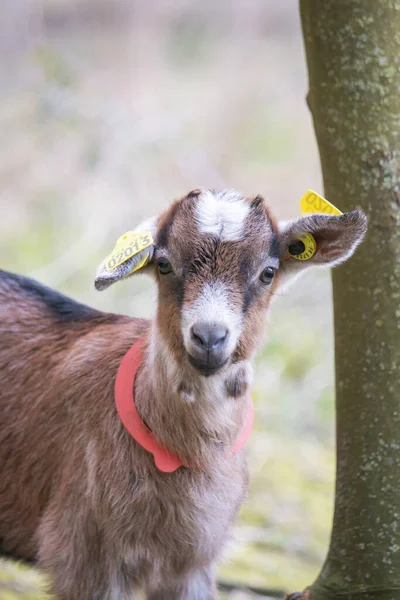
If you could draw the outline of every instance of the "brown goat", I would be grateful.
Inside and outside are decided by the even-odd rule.
[[[359,210],[339,216],[311,215],[279,228],[261,197],[246,199],[236,193],[196,190],[173,204],[170,209],[138,230],[150,231],[154,240],[152,261],[143,269],[154,274],[158,287],[157,315],[152,322],[98,311],[81,305],[27,278],[0,271],[0,551],[5,555],[36,563],[51,576],[52,591],[59,600],[128,600],[143,592],[149,600],[215,600],[214,567],[247,489],[247,471],[243,452],[229,455],[245,418],[252,359],[262,335],[264,320],[273,292],[288,275],[308,265],[337,264],[351,255],[366,231],[366,218]],[[144,340],[144,357],[135,382],[135,401],[139,414],[163,447],[179,455],[184,466],[169,474],[156,469],[152,455],[139,445],[123,426],[115,408],[114,383],[121,360],[138,337]],[[311,260],[299,261],[288,254],[288,248],[306,233],[312,232],[318,248]],[[96,286],[104,287],[128,274],[129,260],[122,270],[107,272],[101,267]]]

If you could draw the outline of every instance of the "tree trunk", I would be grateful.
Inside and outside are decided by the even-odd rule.
[[[312,599],[373,599],[392,600],[400,597],[400,159],[400,0],[300,0],[302,21],[309,75],[309,102],[319,148],[326,197],[344,212],[359,205],[369,217],[369,231],[366,240],[350,261],[333,272],[336,361],[337,428],[337,473],[334,521],[329,552],[320,575],[305,596]]]

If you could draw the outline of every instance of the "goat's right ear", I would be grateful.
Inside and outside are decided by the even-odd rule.
[[[155,246],[155,240],[157,229],[157,219],[155,218],[146,221],[132,231],[128,231],[118,239],[111,253],[102,261],[97,270],[94,283],[95,287],[98,291],[102,291],[117,281],[128,277],[143,269],[151,264],[153,258]]]
[[[285,278],[297,274],[307,267],[314,266],[335,266],[347,260],[354,252],[357,247],[363,240],[367,230],[367,219],[364,213],[358,209],[339,215],[331,215],[318,213],[302,217],[292,222],[279,224],[282,238],[282,272]]]

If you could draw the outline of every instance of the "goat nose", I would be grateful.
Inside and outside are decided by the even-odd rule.
[[[196,344],[208,350],[215,349],[220,346],[226,341],[229,331],[225,326],[215,323],[200,323],[194,325],[191,330],[192,337]]]

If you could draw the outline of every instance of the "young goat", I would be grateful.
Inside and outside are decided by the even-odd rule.
[[[150,321],[103,313],[77,303],[25,277],[0,272],[0,471],[0,547],[2,554],[37,563],[51,576],[52,591],[59,600],[128,600],[143,592],[149,600],[215,600],[214,567],[247,489],[247,472],[243,451],[232,452],[248,417],[252,358],[261,339],[265,317],[273,293],[288,276],[309,265],[335,265],[349,258],[366,233],[366,217],[358,210],[340,216],[316,215],[304,217],[279,229],[261,197],[247,199],[232,191],[195,190],[175,203],[164,213],[137,230],[151,232],[154,242],[151,261],[143,269],[154,275],[158,286],[157,315]],[[134,389],[134,400],[138,413],[165,455],[178,456],[178,468],[167,473],[156,467],[153,456],[127,431],[115,407],[114,384],[121,361],[138,338],[142,347]],[[312,232],[318,248],[311,260],[299,261],[289,255],[287,249],[308,232]],[[101,289],[129,273],[130,260],[111,272],[101,268],[96,283]],[[132,400],[132,380],[126,389]]]

